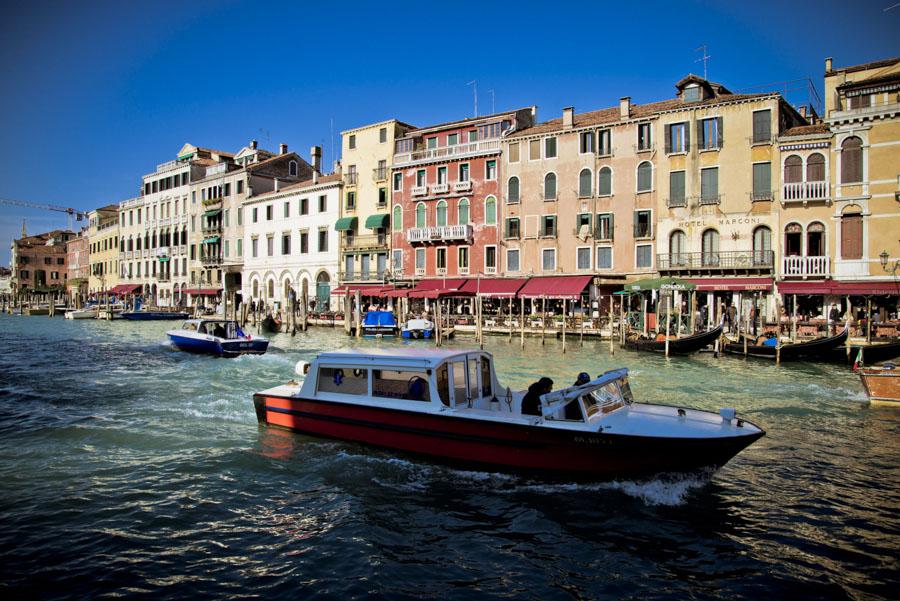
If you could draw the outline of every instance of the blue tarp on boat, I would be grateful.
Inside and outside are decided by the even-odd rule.
[[[385,327],[392,328],[397,327],[397,322],[395,317],[391,311],[368,311],[365,316],[363,323],[363,327]]]

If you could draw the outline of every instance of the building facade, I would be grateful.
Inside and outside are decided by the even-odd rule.
[[[11,249],[11,286],[13,295],[21,295],[33,292],[43,293],[50,292],[65,292],[67,277],[67,242],[76,236],[72,231],[55,230],[50,232],[31,236],[25,236],[12,242]]]
[[[83,299],[87,296],[90,272],[90,264],[89,241],[86,228],[81,230],[76,236],[66,242],[67,264],[67,289],[71,298]]]
[[[394,279],[414,279],[498,273],[498,254],[501,241],[498,210],[502,139],[520,129],[533,125],[536,109],[532,107],[413,130],[396,140],[391,175],[392,210],[392,247],[391,270]]]
[[[405,137],[414,127],[393,119],[342,132],[342,153],[343,197],[340,208],[341,268],[339,275],[340,283],[372,284],[383,282],[391,249],[390,224],[390,179],[396,138]]]
[[[117,204],[108,206],[93,210],[88,213],[89,224],[87,230],[89,249],[90,272],[88,283],[88,294],[101,294],[118,285],[119,257],[119,209]]]

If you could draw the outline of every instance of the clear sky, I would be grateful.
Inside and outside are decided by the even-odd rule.
[[[708,45],[708,77],[740,92],[779,89],[777,82],[810,78],[821,95],[825,56],[833,56],[835,68],[900,55],[900,8],[894,0],[741,2],[452,2],[244,2],[223,0],[179,2],[42,2],[4,2],[0,24],[0,197],[89,209],[139,195],[140,177],[174,156],[184,142],[235,152],[253,138],[274,151],[282,141],[307,158],[311,144],[323,145],[326,165],[331,165],[341,130],[393,117],[418,126],[473,116],[473,93],[468,81],[477,80],[479,113],[537,104],[539,121],[554,118],[568,105],[580,112],[614,105],[622,95],[641,103],[671,97],[674,83],[689,72],[704,73],[698,46]],[[24,217],[30,234],[65,225],[65,215],[0,205],[0,265],[8,265],[10,240],[18,235]],[[815,100],[800,81],[787,86],[788,99],[798,104]]]

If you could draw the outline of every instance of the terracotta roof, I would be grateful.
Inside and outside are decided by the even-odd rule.
[[[447,128],[465,126],[466,124],[495,119],[503,116],[512,115],[519,111],[526,110],[530,111],[533,108],[529,106],[517,109],[499,112],[487,115],[442,123],[430,125],[414,129],[407,133],[405,137],[417,135],[430,131],[434,131]]]
[[[191,164],[195,165],[206,166],[211,166],[219,163],[213,159],[209,158],[198,158],[191,160]]]
[[[731,94],[698,102],[686,103],[677,98],[643,104],[632,104],[629,119],[638,119],[655,115],[667,111],[700,106],[706,107],[730,102],[771,96],[771,93],[760,93],[756,94]],[[622,121],[618,106],[574,115],[574,129],[593,125],[612,124]],[[512,133],[508,138],[516,138],[562,130],[562,119],[561,117]]]
[[[846,89],[867,87],[884,83],[900,81],[900,72],[897,72],[853,81],[848,81],[836,87],[839,89]]]
[[[208,148],[204,147],[195,147],[200,151],[204,151],[226,157],[234,157],[234,153],[223,151]]]
[[[780,137],[800,136],[822,134],[830,133],[829,127],[825,124],[815,124],[813,125],[799,126],[791,128],[781,133]]]
[[[827,76],[843,72],[847,73],[865,70],[891,66],[899,62],[900,62],[900,57],[894,57],[896,58],[887,59],[866,63],[835,69],[825,73]]]
[[[301,157],[294,152],[289,153],[276,155],[258,162],[252,163],[248,163],[245,167],[249,170],[253,170],[262,166],[275,162],[279,159],[283,159],[292,156],[296,159],[303,160]]]

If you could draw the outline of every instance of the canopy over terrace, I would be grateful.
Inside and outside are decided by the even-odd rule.
[[[394,290],[393,286],[374,285],[366,284],[343,284],[332,290],[331,295],[343,295],[349,293],[353,296],[358,290],[361,296],[383,297],[388,292]]]
[[[120,284],[106,291],[111,294],[134,294],[142,289],[142,284]]]
[[[661,278],[654,278],[639,280],[625,286],[625,291],[629,293],[657,290],[676,290],[680,291],[693,290],[697,287],[694,284],[688,281],[675,278],[665,277]]]
[[[515,298],[520,290],[529,281],[525,278],[474,278],[468,280],[462,287],[460,291],[465,293],[482,297],[495,298]]]
[[[521,288],[516,295],[520,298],[539,298],[573,300],[578,300],[594,277],[586,274],[585,276],[555,276],[530,278]]]
[[[182,291],[182,294],[189,294],[195,296],[217,296],[221,292],[221,288],[198,288],[196,289],[187,289]]]
[[[900,295],[900,283],[893,281],[864,281],[860,282],[848,281],[821,281],[817,282],[782,282],[778,284],[778,291],[782,294],[815,295],[856,296],[891,295]]]
[[[475,293],[469,293],[462,290],[467,281],[465,278],[451,278],[447,279],[436,279],[420,281],[416,287],[409,291],[408,298],[421,298],[434,299],[455,296],[473,296]]]

